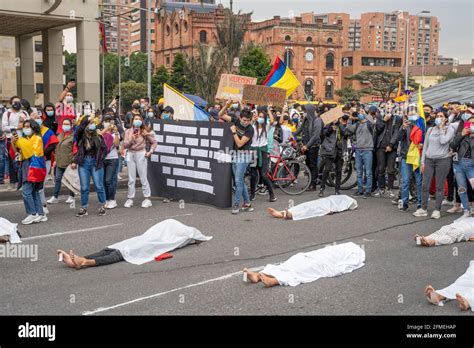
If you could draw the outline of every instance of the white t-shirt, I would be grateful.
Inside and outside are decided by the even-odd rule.
[[[2,130],[7,133],[6,135],[7,137],[11,137],[11,131],[10,133],[11,128],[18,128],[19,123],[21,118],[25,120],[29,118],[28,114],[23,110],[16,111],[10,108],[11,109],[9,109],[3,113],[2,120]]]
[[[292,135],[292,132],[290,128],[286,125],[281,125],[282,133],[282,144],[285,144],[289,139]]]
[[[112,147],[110,151],[106,157],[105,159],[118,159],[118,151],[115,145],[113,144],[112,143]],[[115,133],[112,134],[115,142],[115,137],[116,137]]]
[[[266,128],[266,135],[263,129],[259,129],[257,125],[253,125],[254,130],[254,134],[252,138],[252,142],[251,146],[254,147],[260,147],[267,146],[268,144],[268,137],[270,130],[273,126],[267,123]]]

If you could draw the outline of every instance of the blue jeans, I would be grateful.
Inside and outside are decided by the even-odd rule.
[[[234,176],[235,184],[236,188],[234,198],[234,205],[240,206],[241,195],[245,204],[250,204],[250,199],[247,188],[244,181],[244,176],[248,166],[250,162],[250,156],[241,154],[237,154],[233,159],[232,164],[232,168]]]
[[[66,170],[66,168],[64,168],[56,167],[55,170],[56,170],[55,175],[55,181],[54,192],[53,196],[58,199],[60,191],[62,179],[64,174]],[[69,192],[69,196],[73,197],[76,195],[70,189]]]
[[[34,214],[44,215],[44,213],[38,188],[36,183],[28,182],[24,182],[22,186],[22,194],[25,208],[27,215],[36,215]]]
[[[115,159],[108,159],[104,160],[104,182],[106,201],[115,200],[116,190],[117,190],[118,178],[119,158]]]
[[[454,172],[456,180],[458,187],[458,193],[464,210],[469,212],[470,208],[469,200],[467,192],[467,180],[469,180],[470,187],[474,189],[474,163],[471,159],[467,158],[462,158],[459,162],[454,162],[453,167]]]
[[[418,168],[413,172],[413,165],[406,163],[406,159],[402,159],[401,168],[402,181],[401,186],[401,198],[404,205],[408,205],[409,199],[409,191],[412,172],[414,174],[416,183],[417,207],[421,207],[422,203],[422,176],[420,168]]]
[[[373,150],[356,150],[355,155],[355,161],[357,176],[358,192],[363,193],[364,172],[366,179],[366,187],[365,192],[370,194],[372,191],[372,183],[373,179],[372,176],[372,172]]]
[[[104,205],[106,202],[104,186],[104,168],[96,169],[96,163],[95,158],[89,157],[85,157],[81,166],[79,166],[79,172],[81,191],[81,208],[87,208],[88,206],[90,186],[90,179],[92,175],[92,177],[95,189],[98,199],[100,205]]]
[[[8,156],[6,149],[6,142],[7,141],[4,140],[0,141],[0,183],[3,183],[4,179],[5,169],[6,160],[6,156]]]

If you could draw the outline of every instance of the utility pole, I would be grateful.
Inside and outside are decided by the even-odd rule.
[[[149,99],[150,106],[152,102],[151,97],[151,46],[151,17],[152,13],[151,8],[152,4],[152,0],[148,0],[148,7],[147,11],[148,17],[148,26],[147,51],[148,55],[147,64],[147,95]]]

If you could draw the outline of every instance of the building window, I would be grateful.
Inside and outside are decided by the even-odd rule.
[[[308,36],[306,39],[306,42],[310,42],[308,43],[312,42],[312,37]]]
[[[42,52],[43,50],[42,42],[40,41],[35,41],[35,52]]]
[[[284,53],[284,62],[287,67],[291,69],[293,68],[293,64],[294,56],[293,52],[289,51],[291,50],[286,50]]]
[[[333,43],[333,39],[332,38],[328,38],[327,41],[328,44],[332,44]]]
[[[36,93],[39,94],[40,94],[44,93],[44,88],[43,83],[37,83],[36,86]]]
[[[304,91],[307,98],[308,96],[311,100],[314,95],[314,81],[310,79],[309,79],[305,81],[304,86]]]
[[[184,21],[183,24],[185,33],[186,32],[188,31],[188,25],[187,21]]]
[[[44,72],[43,71],[43,63],[41,62],[35,62],[35,72],[40,73]]]
[[[328,53],[326,57],[326,70],[334,70],[334,55],[332,53]]]
[[[285,41],[291,41],[291,36],[287,35],[285,37]]]
[[[206,43],[207,41],[207,32],[204,30],[203,30],[199,32],[199,39],[201,43]]]
[[[170,27],[168,24],[166,27],[166,35],[169,36],[170,34]]]
[[[170,64],[170,56],[166,56],[166,66],[169,66]]]
[[[334,82],[331,80],[327,80],[325,84],[325,99],[333,99],[334,95]]]
[[[179,25],[176,23],[174,27],[175,27],[174,30],[175,34],[178,34],[179,32]]]

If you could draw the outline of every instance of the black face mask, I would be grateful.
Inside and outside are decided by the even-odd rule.
[[[16,102],[12,104],[12,107],[14,110],[18,110],[17,111],[21,109],[21,104],[20,102]]]
[[[133,108],[136,109],[140,109],[140,105],[138,104],[133,104]]]
[[[342,119],[346,121],[347,120],[349,119],[349,115],[345,114],[342,116]]]
[[[284,117],[283,115],[283,120],[288,121],[290,119],[289,115],[285,115]]]

